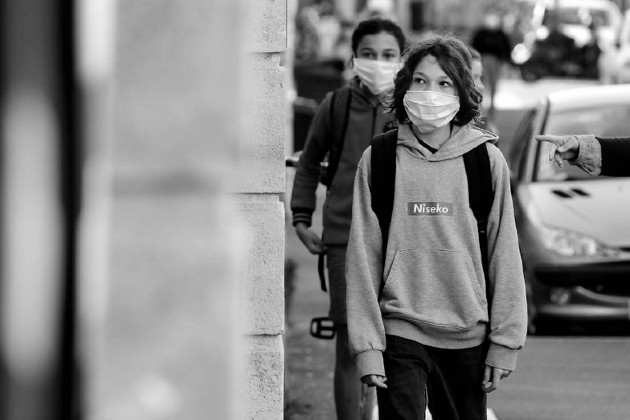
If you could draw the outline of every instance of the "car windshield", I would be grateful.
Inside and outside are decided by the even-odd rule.
[[[586,20],[586,16],[590,15],[593,22],[596,26],[610,26],[610,17],[608,11],[602,9],[598,9],[583,7],[564,7],[559,7],[555,9],[556,16],[558,19],[558,23],[572,25],[585,24]],[[549,24],[548,19],[549,13],[545,13],[543,24],[545,25]]]
[[[548,118],[544,134],[560,135],[567,134],[593,134],[603,137],[627,137],[630,132],[628,121],[630,121],[630,105],[594,108],[555,114],[553,114]],[[551,147],[550,143],[542,142],[538,147],[535,181],[563,181],[596,179],[599,177],[592,177],[575,166],[566,164],[561,168],[548,159]]]

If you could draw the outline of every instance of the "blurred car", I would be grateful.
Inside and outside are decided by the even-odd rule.
[[[607,0],[538,0],[532,14],[532,26],[539,37],[543,36],[549,23],[551,13],[555,13],[563,32],[568,36],[574,39],[578,48],[591,41],[592,35],[589,25],[593,25],[596,29],[596,35],[602,43],[610,45],[615,43],[622,19],[622,14],[619,8],[613,1]]]
[[[524,80],[533,80],[546,76],[561,76],[598,78],[602,75],[606,75],[616,54],[615,46],[622,20],[622,14],[618,6],[610,0],[538,0],[533,10],[529,30],[524,36],[523,42],[516,45],[512,53],[513,62],[520,67]],[[569,45],[561,39],[563,37],[572,40],[574,45]],[[557,28],[560,34],[556,34],[553,28]]]
[[[540,331],[552,321],[616,320],[630,322],[630,178],[613,178],[589,175],[574,166],[566,164],[561,168],[549,160],[550,144],[537,142],[533,137],[538,134],[581,134],[590,133],[602,136],[628,136],[630,132],[630,85],[609,85],[571,89],[550,93],[541,99],[538,105],[524,116],[515,134],[509,157],[514,207],[527,288],[530,332]]]

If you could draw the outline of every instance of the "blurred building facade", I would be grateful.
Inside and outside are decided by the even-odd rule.
[[[298,17],[302,10],[309,9],[317,11],[320,16],[314,18],[323,28],[328,20],[322,17],[332,16],[340,22],[347,22],[352,25],[365,18],[375,14],[389,17],[397,21],[411,38],[417,37],[427,30],[450,30],[460,35],[464,40],[468,39],[473,30],[481,24],[483,17],[489,9],[493,9],[504,17],[506,29],[517,26],[527,19],[527,12],[533,8],[534,0],[382,0],[298,0]],[[322,29],[320,35],[324,38],[332,33],[333,37],[339,35],[338,31]],[[324,45],[329,41],[323,41],[324,56],[329,51]]]

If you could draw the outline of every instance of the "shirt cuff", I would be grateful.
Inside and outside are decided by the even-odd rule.
[[[506,370],[511,371],[515,370],[518,352],[518,350],[510,349],[506,347],[492,343],[489,348],[488,353],[486,359],[486,365]]]
[[[378,350],[370,350],[363,352],[356,355],[354,357],[357,367],[359,373],[359,377],[361,378],[367,375],[377,375],[386,376],[385,373],[383,359],[383,353]]]
[[[309,227],[311,226],[312,222],[312,214],[299,212],[298,213],[294,212],[293,215],[292,221],[292,225],[295,226],[299,223],[304,223]]]
[[[594,135],[578,135],[574,136],[578,141],[579,145],[578,157],[574,161],[570,161],[569,163],[578,167],[590,175],[595,176],[600,174],[602,166],[601,145]]]

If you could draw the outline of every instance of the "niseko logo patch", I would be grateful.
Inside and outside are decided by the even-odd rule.
[[[453,216],[453,203],[439,202],[408,202],[408,216]]]

